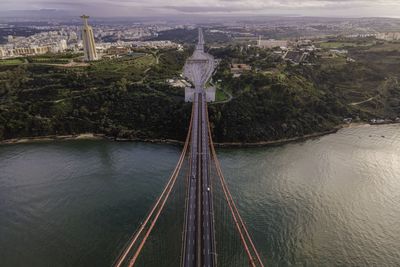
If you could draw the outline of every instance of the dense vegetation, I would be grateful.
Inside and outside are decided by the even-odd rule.
[[[364,121],[373,118],[394,118],[400,116],[400,89],[398,83],[400,72],[400,45],[391,43],[381,44],[377,43],[366,46],[348,46],[349,56],[356,60],[348,63],[344,57],[325,58],[313,53],[314,64],[295,65],[286,62],[273,51],[250,47],[230,46],[209,50],[221,61],[213,79],[219,89],[233,96],[231,101],[210,105],[210,116],[215,140],[219,142],[253,142],[288,138],[332,129],[343,121],[345,117],[359,118]],[[0,64],[0,140],[20,137],[69,134],[75,134],[87,132],[101,133],[111,137],[133,139],[184,139],[188,127],[191,105],[184,102],[184,89],[167,86],[166,79],[179,77],[185,60],[192,52],[187,47],[184,52],[173,50],[142,50],[132,56],[96,62],[86,67],[65,67],[60,64],[46,64],[35,58],[21,60],[16,64]],[[233,77],[230,68],[232,63],[249,64],[253,70],[243,72],[240,77]],[[53,56],[42,57],[55,63],[59,60]],[[72,55],[62,55],[61,59],[74,59]]]
[[[152,53],[144,54],[137,57],[97,62],[88,67],[79,67],[71,68],[40,64],[27,64],[0,66],[0,139],[6,139],[27,136],[37,136],[59,134],[72,134],[86,132],[102,133],[110,136],[124,138],[163,138],[184,139],[190,108],[183,100],[183,90],[170,87],[165,84],[165,77],[178,76],[186,58],[186,53],[168,50],[158,55],[158,65]]]
[[[313,64],[295,65],[285,62],[272,51],[259,49],[254,47],[248,48],[233,46],[209,51],[222,60],[219,70],[213,78],[222,81],[220,87],[234,95],[233,100],[221,106],[213,107],[211,112],[217,140],[222,141],[257,141],[299,136],[317,131],[326,131],[343,122],[343,118],[366,121],[374,118],[393,119],[400,117],[400,87],[398,83],[400,76],[400,44],[377,44],[369,46],[356,47],[357,42],[350,51],[348,56],[355,58],[355,62],[348,62],[342,57],[324,59],[315,53],[311,54]],[[231,63],[240,63],[249,64],[253,71],[243,72],[240,77],[234,78],[229,70]]]
[[[231,47],[222,51],[210,51],[223,58],[219,70],[215,75],[215,79],[221,80],[221,87],[229,92],[234,96],[231,102],[218,106],[212,106],[211,120],[215,126],[216,141],[240,141],[247,142],[285,138],[306,135],[314,132],[330,130],[340,123],[342,118],[348,115],[348,109],[343,105],[336,102],[333,96],[317,89],[314,84],[298,73],[296,68],[280,66],[282,62],[280,58],[264,51],[256,53],[255,49],[243,50]],[[263,68],[267,69],[279,67],[283,69],[275,74],[259,72],[245,72],[240,77],[234,78],[229,71],[229,67],[232,61],[247,63],[258,69]]]

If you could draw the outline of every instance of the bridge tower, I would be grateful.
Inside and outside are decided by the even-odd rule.
[[[204,41],[203,32],[201,28],[199,28],[198,35],[198,42],[196,45],[195,50],[193,54],[187,61],[185,65],[184,71],[184,75],[195,87],[185,87],[185,102],[194,102],[195,94],[197,88],[201,87],[205,94],[205,102],[214,102],[215,100],[216,88],[207,84],[209,81],[215,68],[215,61],[212,55],[204,52]]]
[[[204,52],[204,41],[202,31],[199,29],[199,40],[193,54],[187,61],[184,68],[184,76],[194,84],[192,95],[192,112],[188,132],[180,158],[166,185],[145,219],[122,251],[115,263],[115,267],[130,266],[172,266],[193,267],[239,266],[264,267],[262,260],[242,218],[235,204],[224,177],[213,144],[210,125],[208,116],[207,101],[205,86],[211,77],[214,69],[214,60],[212,56]],[[164,210],[164,215],[170,214],[178,216],[172,216],[169,225],[166,217],[164,223],[169,227],[161,229],[162,225],[158,222],[160,239],[152,239],[151,233],[156,237],[157,231],[153,231]],[[175,202],[174,198],[179,199],[179,195],[183,196],[181,201]],[[167,262],[168,254],[175,255]],[[183,166],[187,166],[186,172],[181,171]],[[151,264],[158,257],[159,262]],[[168,205],[173,212],[169,213]],[[147,243],[147,250],[143,250]],[[159,241],[165,239],[165,243]]]

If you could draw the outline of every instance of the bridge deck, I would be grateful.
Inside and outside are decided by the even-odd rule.
[[[184,74],[195,86],[195,92],[193,106],[193,118],[191,142],[190,163],[190,174],[187,206],[186,208],[184,257],[183,266],[203,266],[210,267],[215,266],[215,257],[214,234],[212,211],[212,199],[210,187],[210,159],[208,125],[206,95],[204,86],[210,77],[214,67],[212,56],[204,53],[203,39],[201,30],[199,30],[199,42],[193,55],[185,65]]]
[[[167,184],[148,214],[116,261],[114,266],[118,267],[126,265],[130,267],[134,266],[146,242],[166,204],[176,183],[177,179],[190,147],[189,157],[189,171],[183,237],[182,265],[186,267],[209,267],[216,266],[216,255],[213,200],[211,185],[211,163],[215,167],[225,199],[241,242],[248,259],[249,265],[254,267],[263,266],[260,256],[249,234],[230,193],[221,170],[212,141],[207,109],[206,94],[204,87],[206,83],[210,78],[214,69],[214,60],[212,56],[204,52],[204,41],[202,31],[199,29],[199,41],[193,54],[185,66],[184,74],[195,86],[192,113],[188,135],[180,158]]]

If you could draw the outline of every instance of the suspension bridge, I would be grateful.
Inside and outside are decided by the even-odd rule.
[[[203,32],[199,28],[198,41],[192,56],[186,61],[184,68],[184,76],[191,81],[194,86],[192,100],[193,104],[189,129],[183,149],[177,164],[164,188],[147,215],[115,261],[114,266],[179,266],[190,267],[239,266],[264,266],[263,261],[230,193],[219,163],[211,136],[210,124],[208,116],[206,84],[210,79],[215,68],[213,57],[204,51],[204,41]]]

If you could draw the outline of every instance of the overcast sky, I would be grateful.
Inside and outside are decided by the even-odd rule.
[[[400,0],[0,0],[0,10],[4,11],[9,10],[53,9],[66,10],[76,14],[87,13],[93,16],[105,16],[109,17],[124,16],[172,15],[183,14],[222,15],[286,15],[322,16],[339,17],[363,17],[368,16],[385,17],[400,17]]]

